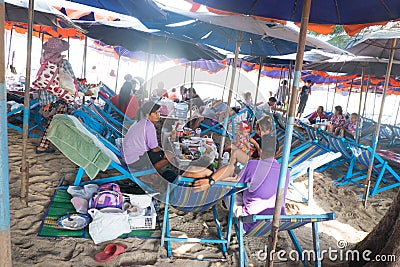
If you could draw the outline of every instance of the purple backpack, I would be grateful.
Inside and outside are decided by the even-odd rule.
[[[114,183],[109,183],[103,185],[99,187],[97,194],[91,199],[89,205],[89,209],[93,208],[98,210],[111,207],[112,208],[117,208],[122,209],[123,203],[123,198],[119,185],[118,185]]]

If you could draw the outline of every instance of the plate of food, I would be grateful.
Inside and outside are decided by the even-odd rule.
[[[90,222],[90,217],[86,215],[82,214],[74,213],[76,214],[68,214],[61,217],[57,220],[57,225],[61,228],[69,230],[80,230],[86,227]]]

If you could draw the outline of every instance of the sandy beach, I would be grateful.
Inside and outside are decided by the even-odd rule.
[[[30,166],[29,206],[25,207],[19,200],[21,175],[20,171],[22,147],[22,135],[9,129],[9,156],[11,211],[11,229],[13,266],[148,266],[237,266],[238,260],[238,247],[235,234],[228,258],[217,261],[197,261],[189,259],[204,256],[223,257],[217,245],[183,244],[174,244],[175,254],[180,256],[173,259],[167,258],[165,249],[160,247],[159,239],[144,239],[132,238],[115,240],[119,243],[125,243],[128,247],[127,252],[104,264],[100,264],[94,261],[93,256],[104,248],[108,242],[95,245],[92,240],[79,238],[45,238],[37,236],[44,213],[62,177],[65,176],[66,181],[72,181],[77,167],[60,153],[36,155],[33,148],[39,143],[39,139],[28,139],[28,159]],[[338,240],[344,240],[349,246],[363,239],[379,221],[388,209],[397,190],[389,190],[369,199],[368,205],[365,210],[358,195],[362,193],[361,189],[351,185],[344,187],[338,187],[331,181],[341,175],[332,170],[322,173],[314,173],[314,203],[309,206],[291,202],[287,202],[287,210],[292,214],[300,213],[304,214],[332,212],[336,212],[336,220],[319,224],[321,250],[330,247],[337,249]],[[182,216],[172,211],[171,216],[172,229],[175,234],[180,236],[188,234],[202,237],[213,236],[214,231],[211,211],[200,214],[189,213]],[[268,237],[250,238],[245,239],[246,248],[252,266],[260,266],[264,263],[256,258],[260,250],[264,250]],[[304,249],[312,249],[311,225],[294,230],[296,235]],[[279,237],[278,248],[290,251],[294,248],[287,233],[280,233]],[[303,178],[296,182],[299,188],[306,189],[307,178]],[[275,266],[301,266],[301,262],[281,263]],[[220,215],[223,219],[224,212],[220,208]],[[222,225],[226,226],[226,221],[222,221]]]

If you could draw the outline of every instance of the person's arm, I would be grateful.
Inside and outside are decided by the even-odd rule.
[[[77,81],[76,77],[75,76],[71,65],[68,60],[64,60],[66,59],[62,60],[62,66],[71,76],[77,83],[78,85],[78,91],[82,92],[83,93],[87,96],[93,95],[92,94],[91,90],[89,90],[89,88],[83,84]]]
[[[257,141],[252,138],[250,138],[249,141],[253,146],[254,144],[254,147],[258,150],[256,151],[260,151],[260,147]]]
[[[209,188],[210,186],[210,181],[207,176],[211,177],[215,182],[220,181],[232,176],[234,172],[234,166],[230,164],[227,165],[221,168],[214,173],[209,174],[211,175],[207,175],[204,177],[195,177],[193,178],[197,179],[194,183],[194,187],[195,187],[194,191],[197,192],[203,191]],[[182,175],[185,176],[185,173]]]

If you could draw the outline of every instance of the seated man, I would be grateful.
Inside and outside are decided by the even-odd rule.
[[[250,160],[239,174],[237,180],[238,182],[250,184],[249,188],[243,192],[242,199],[236,202],[235,214],[244,216],[253,214],[268,215],[272,215],[274,211],[276,195],[278,184],[280,169],[280,164],[274,159],[275,149],[275,144],[276,140],[274,136],[268,135],[264,135],[262,138],[262,148],[261,160]],[[206,190],[217,181],[233,175],[233,168],[230,164],[218,170],[214,175],[210,171],[208,176],[204,178],[198,173],[192,178],[197,178],[194,184],[198,191]],[[284,191],[284,199],[285,199],[289,182],[290,172],[287,170]],[[255,223],[244,223],[244,230],[246,231],[252,228]],[[285,200],[283,200],[281,214],[285,214]],[[187,172],[186,175],[191,175],[191,173]]]

